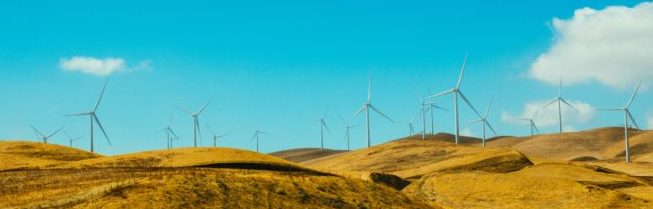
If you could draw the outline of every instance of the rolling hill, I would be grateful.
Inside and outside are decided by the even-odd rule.
[[[99,158],[103,156],[81,150],[55,144],[48,144],[25,141],[0,141],[0,170],[26,168],[42,168],[64,164],[70,162],[88,159]]]

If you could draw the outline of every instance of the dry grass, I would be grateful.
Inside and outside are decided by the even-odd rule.
[[[328,156],[345,152],[348,152],[345,150],[337,150],[325,149],[323,150],[319,148],[299,148],[297,149],[292,149],[275,152],[268,154],[270,155],[282,158],[292,162],[299,163],[311,160]]]
[[[505,148],[482,148],[475,145],[456,145],[448,141],[449,138],[440,138],[437,135],[422,141],[419,137],[411,137],[386,143],[369,148],[303,162],[302,165],[321,170],[355,176],[360,175],[364,176],[370,172],[379,172],[390,173],[405,178],[418,178],[423,175],[433,172],[440,171],[475,170],[481,170],[493,172],[504,172],[517,170],[531,164],[524,156],[513,150]]]
[[[652,208],[653,204],[646,200],[624,193],[619,189],[648,188],[629,176],[595,171],[594,169],[562,164],[540,164],[516,172],[508,173],[469,172],[453,173],[438,173],[426,176],[410,185],[402,191],[414,198],[436,205],[440,205],[446,208],[566,208],[572,209],[585,208]]]
[[[265,164],[269,163],[294,165],[293,163],[280,158],[250,151],[228,148],[177,148],[179,149],[150,151],[99,158],[78,161],[59,166],[65,168],[102,167],[183,167],[225,163],[256,163]]]
[[[24,141],[0,141],[0,170],[23,168],[43,168],[80,160],[98,158],[102,156],[77,149],[54,144],[48,144]]]

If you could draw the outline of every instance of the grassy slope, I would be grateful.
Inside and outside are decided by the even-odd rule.
[[[437,171],[470,170],[482,170],[496,172],[517,170],[531,164],[524,156],[513,150],[505,148],[480,148],[479,144],[467,145],[455,145],[447,140],[451,139],[443,135],[436,135],[421,141],[420,137],[410,137],[375,146],[368,149],[363,149],[304,162],[303,165],[320,170],[338,173],[351,173],[365,175],[366,172],[384,172],[394,174],[406,178],[418,178],[422,175]]]
[[[269,153],[269,155],[276,156],[287,160],[292,162],[299,163],[311,160],[328,156],[345,152],[348,152],[344,150],[338,150],[324,149],[324,150],[317,148],[299,148],[297,149],[292,149]]]
[[[24,141],[0,141],[0,170],[20,168],[42,168],[59,164],[86,159],[98,158],[102,156],[77,149],[54,144],[48,144]]]

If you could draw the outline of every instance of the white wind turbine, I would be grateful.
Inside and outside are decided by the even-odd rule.
[[[193,131],[194,147],[197,147],[197,143],[198,135],[201,141],[201,132],[200,127],[199,116],[206,108],[211,102],[213,99],[212,97],[208,102],[197,111],[195,112],[191,112],[180,107],[175,107],[178,109],[190,115],[193,119]]]
[[[540,133],[539,130],[536,125],[534,121],[534,120],[537,115],[539,111],[539,107],[533,114],[530,118],[524,118],[520,119],[520,120],[528,122],[530,127],[530,136],[533,136],[535,132],[536,133],[538,134]]]
[[[325,117],[326,117],[328,113],[328,109],[323,115],[322,117],[316,120],[317,121],[320,123],[320,134],[321,150],[324,150],[324,130],[326,129],[327,132],[330,133],[330,131],[325,121]]]
[[[490,101],[485,111],[483,116],[476,120],[472,121],[472,122],[476,123],[478,122],[482,123],[482,146],[485,147],[486,141],[486,127],[490,129],[494,134],[494,135],[498,135],[497,134],[495,130],[490,124],[488,120],[487,120],[490,108],[491,108],[492,102],[493,101]]]
[[[90,118],[90,149],[91,153],[94,153],[94,123],[95,121],[102,132],[109,145],[111,146],[111,143],[108,136],[105,131],[96,113],[106,88],[108,81],[109,80],[105,81],[105,82],[100,95],[95,105],[91,111],[90,112],[74,114],[66,115],[67,116],[81,116],[88,115]]]
[[[56,134],[63,129],[63,127],[56,130],[52,133],[48,135],[43,134],[42,132],[33,126],[32,125],[28,125],[35,131],[35,133],[39,139],[40,138],[43,142],[43,143],[47,144],[49,139],[55,135]]]
[[[178,138],[176,134],[171,127],[172,119],[172,117],[171,116],[169,123],[163,128],[158,132],[162,132],[162,131],[166,133],[166,143],[167,149],[171,149],[172,147],[172,141],[174,138]]]
[[[629,109],[630,108],[641,85],[641,82],[639,82],[632,95],[624,107],[620,108],[604,109],[600,109],[598,110],[617,111],[623,111],[624,115],[624,132],[625,154],[625,159],[626,163],[630,163],[630,155],[629,140],[628,136],[629,128],[629,120],[632,122],[636,129],[640,129]]]
[[[577,109],[563,98],[561,94],[562,82],[562,81],[560,78],[558,92],[558,96],[555,98],[549,103],[544,106],[544,108],[545,108],[557,102],[558,111],[559,127],[559,133],[561,134],[563,133],[562,126],[562,112],[561,107],[562,109],[562,103],[566,104],[566,105],[575,110],[578,111]]]
[[[351,129],[361,126],[359,125],[361,124],[351,125],[348,123],[346,121],[341,115],[340,118],[345,125],[346,126],[345,137],[346,141],[347,139],[347,147],[348,151],[351,151],[350,142],[350,133]]]
[[[412,120],[403,122],[404,124],[408,125],[409,131],[409,136],[413,136],[415,132],[414,125],[414,124],[419,118],[421,113],[421,109],[420,112],[419,111]]]
[[[431,125],[431,134],[433,134],[435,133],[434,128],[434,113],[436,109],[445,110],[445,111],[447,110],[439,106],[432,101],[429,102],[425,104],[429,107],[427,107],[427,111],[431,112],[430,113]]]
[[[220,135],[216,134],[213,130],[209,125],[208,123],[205,123],[206,127],[211,131],[213,140],[213,147],[216,147],[217,145],[217,143],[218,139],[219,139],[226,136],[230,134],[231,133],[227,133]]]
[[[370,147],[371,145],[370,124],[370,109],[393,123],[395,122],[376,108],[371,104],[371,81],[369,81],[368,84],[368,96],[367,101],[354,115],[354,117],[358,115],[362,112],[365,111],[366,117],[366,124],[367,142],[367,146]]]
[[[259,135],[263,135],[267,134],[267,133],[260,130],[261,129],[256,129],[256,130],[250,141],[256,140],[256,152],[259,152]]]
[[[69,135],[66,131],[63,131],[63,132],[66,136],[68,139],[70,148],[71,147],[73,147],[73,142],[81,138],[81,136],[77,137],[74,138]]]
[[[476,110],[469,100],[468,100],[460,89],[464,73],[467,60],[467,55],[465,55],[464,61],[462,67],[456,86],[450,89],[435,95],[428,97],[428,99],[433,98],[439,97],[444,95],[453,94],[454,117],[455,133],[455,143],[457,144],[459,143],[460,133],[459,120],[459,116],[458,97],[462,98],[465,103],[469,106],[478,117],[481,117],[480,113]]]

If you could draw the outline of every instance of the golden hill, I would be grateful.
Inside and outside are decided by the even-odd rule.
[[[571,209],[582,208],[653,208],[653,203],[645,196],[641,195],[637,192],[651,188],[645,182],[623,174],[607,172],[603,169],[596,169],[589,167],[545,163],[526,168],[519,171],[508,173],[470,172],[448,173],[436,173],[423,177],[410,185],[402,191],[412,197],[429,203],[447,208],[521,208],[567,208]]]
[[[393,174],[405,178],[418,178],[423,175],[438,171],[481,170],[491,172],[506,172],[520,169],[531,164],[529,160],[518,152],[507,148],[485,148],[479,147],[480,144],[467,141],[468,146],[463,144],[457,145],[452,142],[453,139],[444,134],[430,135],[427,139],[423,140],[418,135],[377,145],[370,148],[319,158],[301,163],[303,165],[320,170],[342,174],[356,175],[360,174],[364,177],[371,172],[380,172]]]
[[[489,147],[510,147],[519,151],[533,160],[539,161],[542,160],[546,161],[563,162],[574,160],[623,160],[623,152],[624,148],[623,139],[623,128],[619,127],[608,127],[576,132],[569,132],[561,134],[544,134],[531,137],[507,137],[488,142]],[[632,130],[631,135],[631,149],[633,154],[639,155],[653,152],[653,148],[646,148],[649,142],[645,136],[647,132],[640,132]],[[641,133],[643,137],[638,137]]]
[[[23,168],[42,168],[79,160],[98,158],[102,156],[95,154],[81,150],[55,144],[48,144],[25,141],[0,141],[0,170]]]
[[[335,154],[346,152],[348,151],[343,150],[337,150],[314,148],[299,148],[295,149],[292,149],[269,153],[269,155],[276,156],[287,160],[293,162],[298,163]]]
[[[60,166],[60,168],[98,167],[179,167],[202,166],[206,166],[214,164],[240,163],[259,164],[280,164],[295,165],[292,163],[280,158],[245,150],[225,148],[202,147],[204,148],[180,148],[168,150],[161,150],[149,151],[91,159],[73,162]]]

